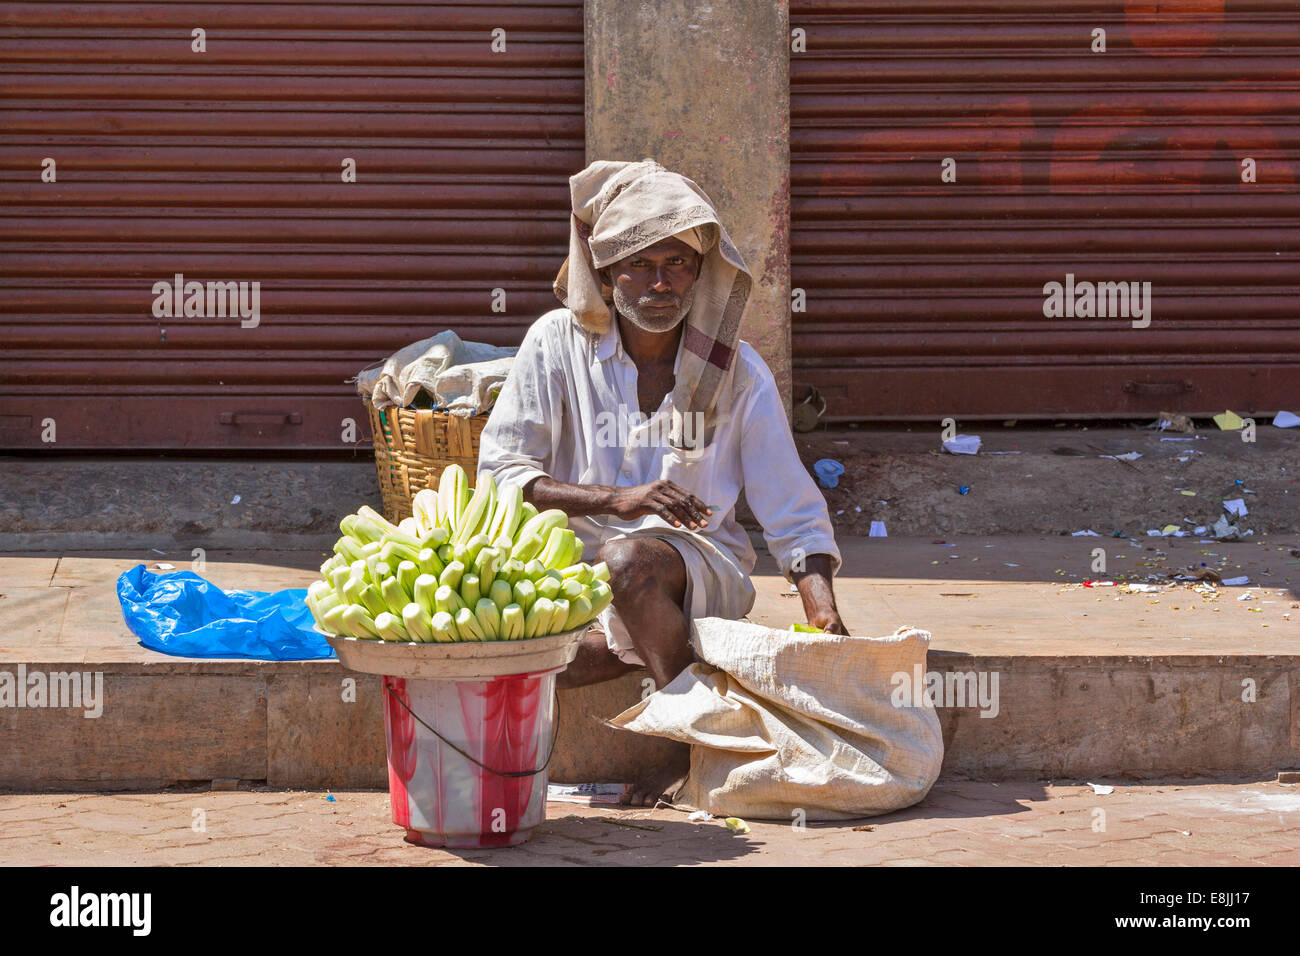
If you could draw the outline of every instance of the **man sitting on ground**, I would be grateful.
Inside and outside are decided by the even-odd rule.
[[[798,587],[808,622],[830,633],[847,634],[836,608],[831,579],[841,563],[824,498],[798,456],[775,380],[759,353],[739,338],[740,321],[752,280],[709,200],[694,182],[647,161],[595,163],[570,179],[573,202],[569,256],[556,279],[555,292],[565,306],[542,315],[529,329],[480,440],[479,469],[524,487],[524,497],[539,509],[561,508],[586,547],[586,560],[607,562],[614,599],[585,635],[575,660],[557,679],[557,687],[568,688],[606,681],[643,665],[661,689],[693,662],[690,620],[706,616],[740,619],[752,608],[756,594],[749,578],[756,557],[747,534],[734,518],[741,489],[784,576]],[[689,770],[689,748],[682,744],[672,760],[638,780],[627,800],[639,806],[671,801]]]

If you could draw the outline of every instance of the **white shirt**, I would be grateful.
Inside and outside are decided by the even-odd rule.
[[[733,556],[747,575],[757,560],[748,535],[735,519],[735,506],[742,489],[784,576],[790,580],[792,563],[801,555],[828,554],[836,571],[841,563],[825,500],[799,458],[775,381],[765,362],[747,342],[739,341],[737,356],[750,373],[750,385],[736,399],[729,419],[720,423],[705,452],[689,457],[653,438],[671,410],[671,391],[648,423],[638,423],[637,366],[623,349],[616,319],[604,336],[583,331],[570,309],[558,308],[543,315],[529,328],[480,438],[479,470],[490,470],[497,482],[524,484],[539,476],[573,484],[637,486],[665,478],[673,481],[713,508],[707,527],[694,530]],[[568,522],[585,544],[584,560],[590,560],[608,538],[634,530],[674,527],[655,514],[626,522],[611,515],[577,516]]]

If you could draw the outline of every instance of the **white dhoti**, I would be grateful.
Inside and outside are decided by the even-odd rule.
[[[676,549],[682,557],[686,571],[683,610],[690,625],[696,618],[715,617],[736,620],[742,619],[753,607],[756,593],[748,575],[730,554],[715,545],[702,535],[674,528],[650,528],[612,536],[609,540],[643,537],[653,537],[666,541]],[[637,653],[625,624],[610,603],[592,624],[604,632],[609,649],[626,663],[644,666],[644,662]]]

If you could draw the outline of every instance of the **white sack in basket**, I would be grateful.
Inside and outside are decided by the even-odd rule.
[[[422,387],[434,397],[435,407],[463,417],[480,414],[489,410],[519,348],[463,341],[453,330],[446,330],[432,337],[412,344],[391,355],[380,367],[364,370],[356,377],[358,393],[379,409],[395,406],[406,407],[413,402]]]
[[[924,672],[930,633],[902,626],[892,636],[880,638],[848,637],[778,630],[744,621],[700,617],[694,621],[694,646],[700,658],[668,685],[611,720],[612,726],[691,743],[691,774],[676,804],[719,815],[791,821],[801,809],[806,820],[844,820],[905,808],[923,799],[939,775],[944,744],[936,711],[924,693],[919,706],[895,706],[898,673],[911,681],[917,667]]]

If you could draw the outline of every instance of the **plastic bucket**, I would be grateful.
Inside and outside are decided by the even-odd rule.
[[[405,829],[408,841],[422,846],[465,848],[515,845],[527,841],[533,829],[544,819],[548,776],[546,768],[552,745],[556,670],[546,672],[496,677],[485,680],[427,680],[385,676],[385,726],[393,823]]]
[[[525,842],[544,818],[549,766],[556,725],[555,675],[574,658],[584,629],[522,641],[444,644],[386,643],[328,636],[343,665],[353,670],[383,675],[385,727],[393,823],[405,829],[408,841],[430,847],[476,848],[514,845]]]

